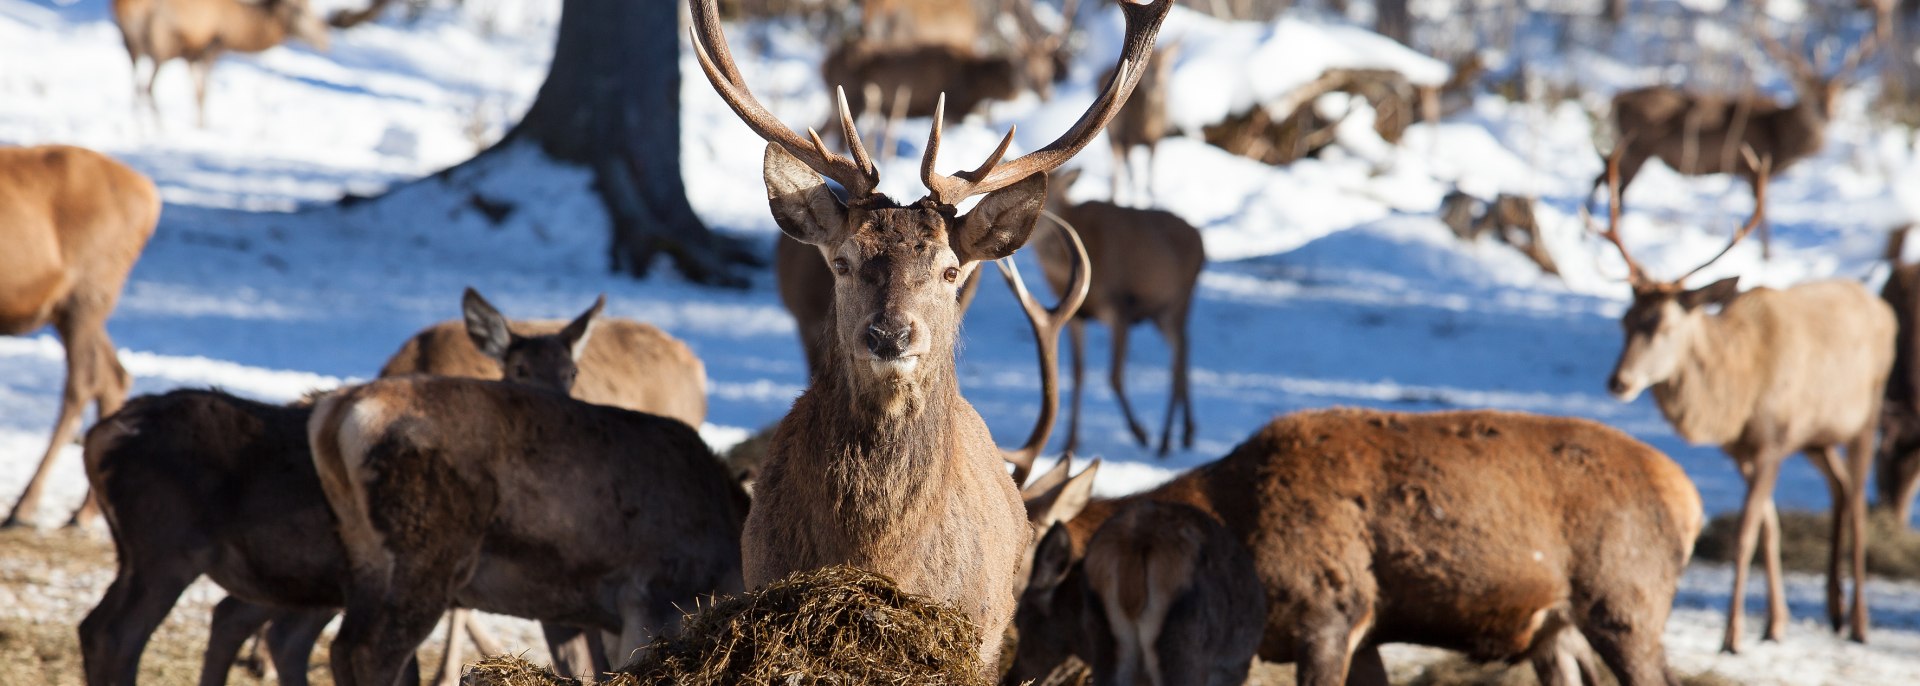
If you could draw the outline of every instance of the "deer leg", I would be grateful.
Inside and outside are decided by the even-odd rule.
[[[212,54],[202,59],[190,61],[189,65],[194,84],[197,112],[197,126],[202,129],[206,129],[206,101],[210,72],[215,58]]]
[[[281,686],[307,686],[309,659],[321,633],[338,612],[332,609],[311,609],[307,610],[283,610],[269,623],[265,637],[268,653]]]
[[[60,408],[49,445],[34,473],[5,522],[0,524],[0,529],[30,524],[37,511],[42,492],[62,449],[73,440],[83,416],[85,405],[96,397],[97,372],[102,368],[98,358],[100,348],[95,343],[95,336],[104,337],[104,316],[97,321],[91,316],[84,322],[76,321],[77,316],[65,315],[56,320],[56,330],[66,351],[66,374]]]
[[[1189,402],[1187,398],[1187,341],[1184,329],[1185,318],[1181,312],[1159,318],[1157,323],[1163,338],[1167,341],[1171,349],[1171,387],[1164,419],[1158,454],[1163,457],[1168,454],[1172,435],[1173,421],[1177,409]],[[1191,413],[1189,408],[1185,416],[1185,434],[1183,447],[1191,448],[1193,427]]]
[[[123,567],[102,602],[80,625],[84,669],[89,686],[136,683],[140,658],[151,635],[166,617],[181,594],[199,574],[197,567],[177,559],[175,564],[154,570],[136,571]]]
[[[203,664],[199,682],[200,686],[221,686],[227,683],[229,674],[248,638],[253,636],[276,614],[271,608],[251,603],[230,595],[223,599],[213,608],[207,646],[203,655]]]
[[[1826,609],[1832,630],[1839,632],[1844,625],[1843,594],[1841,586],[1841,569],[1842,549],[1847,533],[1846,505],[1848,488],[1843,482],[1847,475],[1840,470],[1835,448],[1831,446],[1823,446],[1806,451],[1807,456],[1821,472],[1829,489],[1831,507],[1830,516],[1829,555],[1826,584]]]
[[[1077,317],[1070,321],[1068,329],[1073,356],[1072,370],[1073,386],[1071,397],[1071,410],[1067,433],[1066,453],[1071,454],[1076,450],[1080,415],[1084,372],[1085,349],[1084,344],[1085,326],[1082,320]]]
[[[92,359],[96,369],[91,376],[95,383],[92,392],[92,399],[96,407],[96,421],[112,417],[124,405],[131,386],[130,377],[118,360],[116,350],[105,332],[103,323],[96,346],[97,354]],[[67,524],[68,527],[82,527],[102,522],[102,517],[97,494],[89,489],[80,508],[74,513]]]
[[[1157,141],[1149,141],[1147,145],[1146,167],[1144,176],[1146,181],[1146,193],[1148,204],[1152,205],[1157,196],[1155,190],[1155,178],[1154,163],[1157,152]]]
[[[1782,639],[1790,618],[1784,587],[1784,577],[1781,559],[1781,536],[1777,508],[1770,496],[1766,502],[1762,522],[1761,553],[1767,580],[1767,603],[1768,621],[1761,640],[1777,642]]]
[[[465,643],[463,634],[464,628],[470,617],[470,609],[455,607],[446,614],[446,636],[442,659],[432,683],[436,686],[455,686],[460,679],[464,660],[461,653]]]
[[[1898,482],[1894,506],[1896,521],[1903,527],[1910,527],[1913,503],[1916,497],[1920,497],[1920,452],[1910,452],[1896,459],[1891,476],[1887,477]]]
[[[1748,486],[1740,515],[1740,524],[1736,547],[1734,585],[1731,592],[1728,620],[1721,650],[1727,653],[1738,653],[1748,574],[1755,548],[1761,533],[1763,521],[1772,507],[1771,494],[1777,481],[1780,459],[1776,453],[1764,453],[1739,459],[1743,464]],[[1589,642],[1597,641],[1597,637],[1589,634]]]
[[[588,641],[590,630],[547,622],[541,622],[541,630],[548,645],[554,671],[562,676],[576,678],[597,673],[593,651]]]
[[[1105,322],[1111,332],[1112,346],[1109,380],[1129,428],[1138,444],[1144,447],[1150,445],[1149,437],[1143,426],[1138,422],[1125,394],[1125,370],[1128,347],[1129,324],[1125,317],[1118,315],[1105,317]]]
[[[1128,152],[1125,145],[1109,132],[1109,140],[1112,152],[1112,170],[1110,176],[1110,202],[1117,204],[1121,202],[1122,178],[1123,174],[1127,172]]]
[[[1853,589],[1849,640],[1865,643],[1870,622],[1865,594],[1867,541],[1871,533],[1868,522],[1865,491],[1877,427],[1869,426],[1854,438],[1848,447],[1849,489]]]

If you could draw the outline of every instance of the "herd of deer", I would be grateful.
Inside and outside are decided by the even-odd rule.
[[[1204,257],[1196,230],[1170,213],[1063,200],[1077,173],[1061,169],[1110,123],[1147,76],[1169,0],[1121,0],[1127,34],[1111,77],[1090,109],[1052,144],[1007,160],[1012,133],[974,170],[937,172],[946,99],[935,96],[919,174],[928,195],[906,204],[885,196],[844,94],[835,113],[847,154],[787,128],[756,100],[733,62],[713,0],[691,0],[694,54],[715,91],[765,142],[766,197],[781,232],[780,293],[799,321],[810,383],[777,427],[750,496],[694,431],[706,414],[704,366],[683,343],[646,324],[601,315],[604,299],[571,322],[511,322],[470,289],[459,319],[410,338],[373,381],[281,407],[193,389],[133,399],[103,324],[159,215],[159,196],[146,177],[99,154],[67,146],[0,150],[0,322],[0,333],[24,334],[51,322],[67,349],[67,380],[52,443],[7,523],[29,520],[51,464],[92,402],[102,418],[83,441],[91,495],[75,521],[103,514],[118,550],[118,576],[78,630],[89,685],[133,684],[144,645],[189,583],[206,574],[231,595],[215,608],[201,684],[221,684],[248,636],[260,634],[283,683],[305,683],[307,657],[322,628],[345,608],[331,657],[335,683],[386,686],[415,678],[414,652],[444,614],[452,613],[442,681],[456,671],[463,627],[484,652],[500,650],[465,618],[472,608],[540,620],[560,671],[592,675],[678,624],[682,607],[828,564],[855,564],[961,611],[976,624],[982,668],[998,665],[1004,631],[1019,635],[1005,684],[1042,676],[1071,654],[1091,662],[1100,683],[1240,684],[1253,658],[1298,663],[1301,684],[1385,683],[1379,645],[1404,641],[1457,650],[1481,660],[1529,660],[1544,684],[1595,684],[1601,662],[1624,684],[1673,684],[1660,637],[1704,515],[1696,488],[1671,458],[1622,433],[1590,421],[1484,410],[1412,414],[1350,409],[1304,412],[1272,420],[1224,457],[1133,497],[1093,499],[1097,461],[1073,475],[1070,457],[1078,422],[1082,318],[1113,329],[1113,385],[1133,435],[1149,442],[1121,392],[1127,327],[1151,320],[1173,347],[1173,388],[1158,450],[1167,452],[1177,411],[1192,442],[1185,324]],[[1915,462],[1920,264],[1900,267],[1880,301],[1849,280],[1740,292],[1733,278],[1690,290],[1683,283],[1728,251],[1672,281],[1651,277],[1632,258],[1620,232],[1621,194],[1642,161],[1656,155],[1685,173],[1738,170],[1752,179],[1757,208],[1726,249],[1763,224],[1768,175],[1805,154],[1832,99],[1828,96],[1702,139],[1707,153],[1670,157],[1680,124],[1701,132],[1732,104],[1646,90],[1622,95],[1615,110],[1625,135],[1606,162],[1611,214],[1602,236],[1620,250],[1633,294],[1610,391],[1627,401],[1647,389],[1682,438],[1724,447],[1747,482],[1724,650],[1739,650],[1746,570],[1758,545],[1768,574],[1768,639],[1786,628],[1773,489],[1787,455],[1804,451],[1830,483],[1834,512],[1826,610],[1835,628],[1865,641],[1865,490],[1876,434],[1886,424],[1881,475],[1903,518],[1920,478]],[[953,351],[978,268],[996,260],[1035,328],[1045,400],[1027,445],[1002,451],[958,388]],[[1057,337],[1072,332],[1076,380],[1068,456],[1028,479],[1057,415]],[[1038,305],[1007,258],[1031,242],[1061,303]],[[1842,600],[1843,541],[1854,589],[1850,608]],[[1739,142],[1740,164],[1707,165]]]

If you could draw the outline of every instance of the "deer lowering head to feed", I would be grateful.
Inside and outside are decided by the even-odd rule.
[[[747,497],[691,427],[677,420],[579,401],[527,385],[442,377],[412,376],[380,380],[338,392],[317,403],[308,430],[316,470],[349,562],[346,613],[331,653],[335,683],[351,686],[388,686],[442,614],[455,605],[617,635],[613,656],[627,656],[648,637],[670,629],[701,597],[740,589],[740,532]]]
[[[888,575],[905,589],[957,607],[978,625],[983,664],[995,664],[1003,630],[1012,614],[1015,567],[1030,536],[1017,492],[982,419],[959,393],[954,366],[960,284],[984,261],[1008,257],[1025,243],[1044,206],[1048,173],[1090,143],[1138,81],[1138,70],[1171,3],[1123,4],[1127,29],[1119,75],[1064,136],[1037,151],[1003,162],[1012,132],[979,168],[949,176],[935,171],[944,108],[937,105],[920,175],[930,194],[905,205],[876,192],[878,173],[861,142],[843,97],[838,112],[850,157],[829,152],[816,133],[809,140],[783,125],[754,98],[732,60],[712,1],[698,0],[692,9],[695,53],[712,85],[750,128],[767,141],[765,179],[772,212],[784,233],[817,248],[834,273],[834,317],[823,367],[775,431],[742,542],[746,584],[757,587],[792,572],[845,563]],[[820,177],[833,179],[849,191],[844,203]],[[964,215],[955,206],[975,195],[985,196]]]
[[[1762,32],[1763,45],[1790,70],[1798,100],[1785,106],[1755,94],[1735,96],[1699,93],[1671,86],[1655,86],[1626,91],[1613,97],[1610,117],[1616,133],[1620,197],[1648,160],[1656,158],[1682,175],[1735,174],[1746,180],[1758,199],[1761,177],[1782,172],[1822,148],[1827,125],[1834,112],[1835,102],[1854,70],[1874,50],[1871,38],[1855,49],[1837,69],[1814,68],[1801,56]],[[1750,148],[1758,159],[1770,160],[1770,171],[1761,172],[1741,153]],[[1606,182],[1614,164],[1595,177],[1591,190],[1596,193]],[[1770,254],[1770,229],[1761,226],[1762,250]]]
[[[1192,447],[1194,426],[1189,388],[1189,316],[1194,291],[1207,257],[1199,231],[1179,216],[1165,211],[1123,207],[1101,200],[1075,204],[1065,199],[1080,171],[1056,172],[1052,183],[1057,189],[1048,200],[1050,208],[1078,230],[1094,270],[1087,300],[1068,329],[1074,357],[1072,406],[1066,450],[1070,452],[1077,448],[1084,370],[1084,320],[1095,320],[1108,327],[1112,341],[1109,380],[1131,432],[1142,446],[1150,445],[1148,433],[1135,418],[1124,387],[1129,328],[1143,322],[1152,322],[1171,348],[1171,387],[1158,450],[1162,457],[1169,452],[1176,409],[1183,418],[1182,447]],[[1051,231],[1037,237],[1035,246],[1050,283],[1060,292],[1067,285],[1069,254]]]
[[[1895,358],[1886,386],[1883,411],[1881,445],[1874,461],[1880,506],[1892,508],[1898,522],[1904,526],[1910,525],[1914,499],[1920,492],[1920,264],[1902,264],[1900,247],[1909,228],[1895,231],[1887,256],[1894,268],[1882,290],[1882,298],[1893,310],[1897,323]]]
[[[27,524],[33,519],[55,459],[76,434],[88,403],[95,404],[99,418],[111,415],[124,402],[131,381],[119,362],[105,326],[130,271],[156,227],[162,205],[156,188],[147,177],[104,155],[72,146],[0,147],[0,246],[0,335],[24,335],[51,324],[65,347],[66,373],[60,408],[48,447],[2,527]],[[82,523],[96,511],[91,498],[72,522]]]
[[[1121,202],[1122,176],[1131,178],[1130,153],[1136,147],[1144,146],[1148,149],[1145,179],[1147,197],[1151,199],[1153,187],[1153,161],[1158,143],[1169,130],[1167,104],[1174,65],[1178,58],[1179,44],[1173,43],[1159,47],[1149,64],[1134,95],[1109,125],[1107,132],[1112,152],[1111,192],[1109,199],[1115,203]]]
[[[439,322],[416,333],[389,359],[379,374],[384,377],[418,373],[485,379],[507,379],[567,392],[579,400],[671,417],[699,428],[706,415],[706,377],[703,363],[685,343],[651,325],[625,318],[600,315],[605,298],[571,321],[509,321],[471,287],[462,296],[462,319]]]
[[[1661,638],[1677,586],[1704,519],[1698,492],[1676,463],[1640,441],[1592,421],[1493,411],[1406,413],[1337,409],[1296,413],[1273,420],[1220,460],[1200,466],[1153,490],[1116,500],[1060,499],[1084,506],[1078,511],[1051,506],[1049,518],[1063,520],[1068,545],[1044,539],[1034,555],[1034,577],[1019,609],[1020,640],[1009,681],[1046,673],[1061,650],[1059,632],[1040,629],[1068,598],[1034,592],[1058,571],[1063,547],[1088,581],[1096,578],[1091,539],[1124,508],[1143,500],[1192,506],[1216,519],[1250,553],[1267,606],[1257,656],[1271,662],[1296,662],[1302,686],[1386,682],[1378,645],[1412,643],[1460,651],[1477,660],[1531,660],[1543,684],[1581,684],[1582,634],[1625,686],[1670,684]],[[1155,645],[1162,656],[1198,640],[1215,641],[1224,658],[1227,639],[1206,638],[1232,621],[1182,623],[1180,613],[1193,606],[1177,602]],[[1068,479],[1043,476],[1061,494],[1090,488],[1091,471]],[[1197,584],[1190,598],[1216,593]],[[1231,583],[1225,571],[1208,582]]]
[[[193,77],[199,125],[205,127],[205,105],[209,73],[220,54],[227,52],[262,52],[294,37],[324,51],[328,45],[327,27],[323,19],[311,11],[307,0],[113,0],[113,12],[135,71],[135,108],[144,102],[150,114],[157,120],[158,112],[152,91],[163,64],[176,58],[186,61]],[[143,81],[138,68],[143,57],[152,64]]]
[[[1096,684],[1152,684],[1156,686],[1236,686],[1244,684],[1266,624],[1265,592],[1250,555],[1237,537],[1210,515],[1187,504],[1138,499],[1121,506],[1087,541],[1084,561],[1076,561],[1070,532],[1064,524],[1054,523],[1038,543],[1031,575],[1016,622],[1020,640],[1020,666],[1058,665],[1071,655],[1090,661]],[[1017,669],[1002,680],[1010,686],[1038,676]]]
[[[1676,279],[1662,281],[1649,276],[1630,255],[1620,234],[1620,184],[1610,180],[1612,204],[1608,229],[1599,233],[1618,249],[1628,268],[1633,300],[1621,319],[1625,340],[1608,389],[1624,402],[1651,388],[1657,406],[1682,438],[1692,443],[1718,445],[1733,458],[1748,486],[1740,516],[1733,592],[1722,650],[1738,652],[1748,568],[1757,542],[1762,546],[1768,581],[1769,620],[1763,637],[1779,639],[1789,618],[1779,568],[1779,527],[1772,497],[1783,460],[1794,452],[1804,452],[1825,477],[1832,497],[1832,548],[1828,565],[1827,611],[1836,631],[1850,614],[1842,609],[1840,571],[1842,542],[1851,539],[1853,592],[1849,637],[1864,642],[1868,625],[1865,595],[1866,484],[1884,386],[1894,359],[1895,319],[1890,308],[1853,280],[1807,282],[1781,291],[1765,287],[1739,292],[1736,276],[1689,290],[1684,281],[1721,258],[1763,220],[1768,163],[1747,152],[1749,167],[1759,170],[1754,213],[1720,253]],[[1843,443],[1848,451],[1843,464],[1836,451]],[[1608,163],[1615,169],[1619,152]]]

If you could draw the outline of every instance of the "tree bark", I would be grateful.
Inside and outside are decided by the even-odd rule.
[[[552,159],[588,167],[595,175],[594,186],[611,219],[610,264],[612,269],[644,277],[656,256],[665,254],[687,279],[703,284],[745,287],[747,280],[735,272],[736,267],[760,265],[760,260],[737,239],[710,232],[694,212],[687,199],[680,168],[680,88],[678,3],[661,0],[565,0],[550,73],[525,117],[495,148],[519,142],[536,142]]]
[[[1412,19],[1408,0],[1375,0],[1376,15],[1375,20],[1376,32],[1393,39],[1404,45],[1411,46]]]

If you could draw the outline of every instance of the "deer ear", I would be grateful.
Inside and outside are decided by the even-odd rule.
[[[1036,548],[1028,589],[1048,596],[1064,580],[1070,569],[1072,561],[1071,537],[1064,525],[1055,522],[1048,530]]]
[[[1037,527],[1045,527],[1075,518],[1087,507],[1092,497],[1092,487],[1101,461],[1096,458],[1079,474],[1069,478],[1045,494],[1028,501],[1027,507],[1030,521]]]
[[[994,260],[1010,255],[1026,243],[1044,206],[1047,190],[1047,175],[1035,173],[1016,183],[986,195],[972,211],[959,219],[960,227],[949,239],[951,248],[963,262]]]
[[[773,216],[783,232],[801,242],[817,246],[828,244],[844,229],[847,213],[846,209],[818,173],[777,144],[769,143],[764,156],[764,179]]]
[[[473,288],[468,287],[463,296],[463,316],[468,334],[475,347],[483,354],[496,361],[504,364],[506,352],[512,337],[505,318]]]
[[[605,297],[603,293],[591,307],[572,321],[560,332],[560,336],[567,346],[572,360],[577,364],[583,355],[588,341],[596,328],[605,303]]]
[[[1677,299],[1684,309],[1690,310],[1709,304],[1724,305],[1739,294],[1738,285],[1738,277],[1729,277],[1700,288],[1682,292]]]

